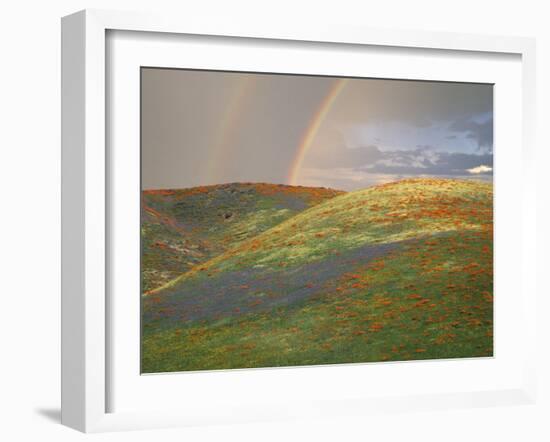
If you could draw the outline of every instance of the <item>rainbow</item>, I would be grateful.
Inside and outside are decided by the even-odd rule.
[[[299,143],[296,155],[291,165],[288,176],[288,183],[291,185],[296,185],[297,178],[305,157],[311,146],[321,126],[335,101],[344,88],[347,83],[348,79],[339,79],[336,80],[323,100],[314,116],[311,120]]]
[[[230,153],[230,143],[235,136],[235,132],[239,125],[239,121],[242,117],[244,113],[243,108],[247,103],[253,89],[254,89],[256,81],[254,75],[246,75],[239,80],[238,86],[234,89],[225,109],[222,117],[220,121],[218,130],[214,132],[216,134],[211,151],[210,158],[207,164],[206,177],[208,183],[216,183],[216,179],[225,166]]]

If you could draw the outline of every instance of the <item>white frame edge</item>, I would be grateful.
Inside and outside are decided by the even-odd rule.
[[[106,414],[106,285],[106,233],[105,57],[106,30],[120,30],[278,39],[299,41],[326,42],[519,54],[522,58],[523,92],[523,138],[524,180],[522,193],[524,224],[523,256],[536,256],[535,97],[535,40],[530,38],[356,28],[347,26],[294,26],[286,24],[239,23],[194,17],[161,17],[149,14],[95,10],[85,10],[62,18],[62,424],[84,432],[179,426],[184,425],[181,415]],[[478,393],[466,395],[442,395],[421,397],[414,400],[415,407],[423,409],[475,407],[535,402],[536,388],[536,363],[527,365],[524,388],[520,390]],[[523,259],[524,318],[533,343],[536,339],[536,266],[527,266]],[[342,403],[342,414],[352,415],[375,411],[404,411],[412,402],[405,400],[377,400],[376,405],[354,401]],[[312,414],[327,416],[332,410],[321,407]],[[535,344],[529,347],[529,361],[536,361]]]
[[[89,431],[105,416],[105,355],[105,178],[105,42],[105,29],[101,23],[95,22],[92,14],[84,11],[65,17],[62,21],[62,365],[62,423],[82,431]]]

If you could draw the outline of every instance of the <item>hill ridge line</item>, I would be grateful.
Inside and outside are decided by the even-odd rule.
[[[260,233],[208,260],[191,268],[177,277],[158,287],[142,295],[145,296],[155,295],[164,290],[173,287],[179,283],[194,275],[198,272],[219,262],[225,257],[231,256],[233,252],[239,249],[245,248],[264,237],[268,237],[271,233],[276,232],[288,225],[290,226],[303,218],[308,218],[312,212],[314,213],[332,205],[337,201],[351,199],[358,195],[371,193],[380,189],[384,189],[399,185],[414,184],[424,182],[432,184],[452,183],[461,182],[459,183],[485,184],[489,188],[493,187],[491,183],[475,180],[453,179],[427,178],[409,178],[381,184],[341,194],[320,203],[303,211]],[[285,186],[288,187],[305,187],[303,186]]]

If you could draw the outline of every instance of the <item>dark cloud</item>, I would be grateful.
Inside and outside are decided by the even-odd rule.
[[[493,148],[493,120],[492,115],[489,119],[481,123],[478,122],[470,118],[463,118],[455,121],[448,127],[451,132],[461,133],[464,137],[476,141],[479,149],[484,149],[491,152]]]
[[[426,148],[418,148],[414,150],[404,150],[382,151],[375,146],[370,146],[368,150],[372,156],[377,158],[368,164],[355,168],[359,170],[372,173],[391,174],[416,175],[453,176],[461,176],[469,174],[468,170],[477,168],[480,166],[487,166],[488,171],[481,173],[485,175],[492,175],[493,157],[492,153],[474,154],[441,151],[437,151]]]
[[[337,156],[319,157],[310,166],[323,169],[342,168],[351,168],[358,171],[381,174],[402,175],[426,175],[449,176],[461,176],[469,174],[468,170],[484,165],[492,169],[493,165],[493,154],[489,152],[483,153],[463,153],[443,151],[439,151],[429,145],[419,145],[415,150],[381,150],[378,146],[370,145],[365,147],[353,148],[341,148],[341,154]],[[486,171],[484,175],[492,175],[492,171]]]
[[[348,85],[342,94],[342,99],[346,99],[346,106],[340,107],[332,117],[345,122],[381,122],[396,121],[409,124],[419,128],[427,128],[435,126],[440,122],[448,122],[478,114],[492,112],[493,106],[493,85],[483,84],[453,83],[445,82],[425,82],[396,80],[384,81],[371,79],[355,82],[352,86]]]

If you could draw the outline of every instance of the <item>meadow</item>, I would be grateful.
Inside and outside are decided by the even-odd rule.
[[[419,178],[394,182],[348,193],[330,189],[266,184],[237,183],[178,190],[143,191],[142,198],[142,373],[199,370],[493,356],[493,185],[474,181]]]

